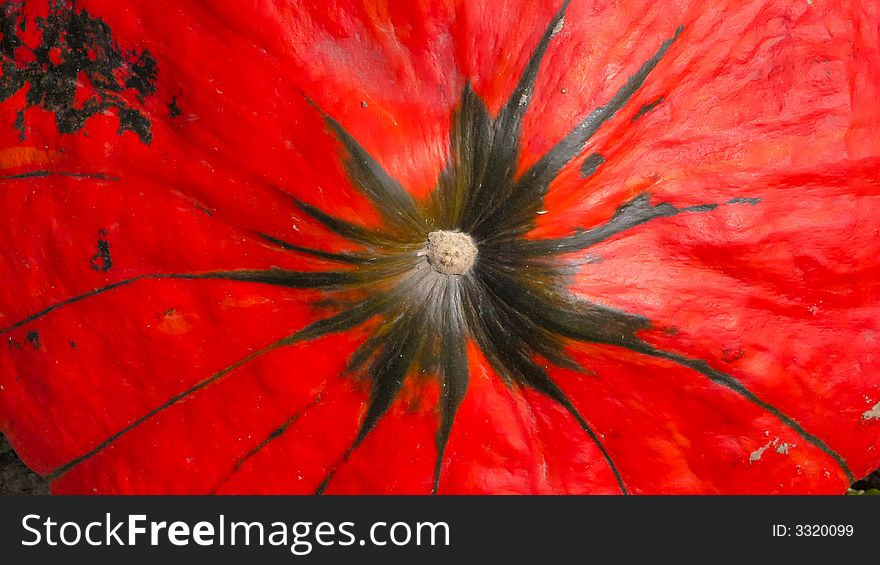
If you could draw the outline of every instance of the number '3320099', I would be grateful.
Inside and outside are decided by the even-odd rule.
[[[854,532],[853,526],[840,524],[835,525],[821,524],[816,524],[804,525],[798,524],[793,529],[794,535],[800,537],[819,537],[852,536]]]

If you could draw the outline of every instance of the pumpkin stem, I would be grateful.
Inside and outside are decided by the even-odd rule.
[[[477,257],[478,250],[472,238],[468,234],[454,231],[439,230],[427,234],[427,260],[437,272],[448,275],[463,275],[471,269]]]

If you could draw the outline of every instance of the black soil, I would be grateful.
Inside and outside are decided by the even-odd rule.
[[[0,435],[0,495],[26,495],[49,494],[48,482],[28,469],[19,459],[4,436]]]

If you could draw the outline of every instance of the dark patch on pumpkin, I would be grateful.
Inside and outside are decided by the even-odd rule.
[[[745,356],[745,351],[741,348],[734,349],[730,348],[722,348],[722,360],[727,363],[731,363],[737,361],[741,359]]]
[[[111,246],[107,239],[108,231],[101,229],[103,230],[99,230],[99,237],[97,243],[97,251],[95,255],[90,258],[90,265],[93,270],[103,272],[107,272],[111,270],[113,266],[110,250]]]
[[[709,212],[714,210],[718,208],[718,204],[703,204],[699,205],[695,205],[681,209],[681,211],[692,212]]]
[[[180,108],[178,104],[177,96],[173,96],[171,100],[168,105],[168,114],[169,118],[173,119],[179,117],[182,113]]]
[[[23,142],[26,138],[25,133],[26,132],[24,111],[23,109],[16,112],[16,118],[14,122],[13,127],[19,134],[19,141]]]
[[[42,348],[42,344],[40,338],[39,332],[35,330],[27,331],[26,338],[27,342],[29,343],[34,351],[38,351]]]
[[[214,213],[209,207],[202,203],[198,201],[194,201],[194,207],[198,210],[202,212],[209,217],[212,217]]]
[[[76,342],[77,341],[70,340],[69,343],[70,347],[74,350],[78,350],[78,346]]]
[[[652,204],[650,194],[639,194],[618,208],[605,224],[558,239],[533,240],[526,237],[543,205],[548,186],[562,168],[578,157],[594,133],[628,103],[682,31],[680,27],[607,103],[591,113],[522,175],[516,178],[523,118],[531,99],[541,60],[553,35],[559,30],[568,5],[567,0],[550,22],[532,54],[510,99],[494,118],[468,83],[452,121],[449,160],[431,196],[417,202],[339,122],[314,105],[345,153],[345,166],[353,185],[374,204],[384,223],[378,230],[337,218],[309,203],[294,199],[294,205],[315,221],[363,249],[355,254],[371,260],[335,271],[296,272],[279,269],[140,276],[70,299],[68,303],[145,279],[209,279],[323,290],[331,314],[254,352],[184,390],[121,429],[89,451],[54,470],[54,478],[91,457],[154,416],[276,349],[370,324],[370,335],[348,359],[348,371],[369,385],[369,403],[356,437],[321,481],[315,492],[324,493],[336,474],[399,397],[405,381],[422,373],[437,376],[442,384],[433,491],[439,490],[445,449],[469,381],[466,342],[475,341],[499,378],[513,390],[528,387],[547,396],[567,411],[602,454],[622,493],[627,493],[626,483],[599,434],[548,373],[548,365],[587,372],[565,353],[570,342],[608,344],[685,367],[757,405],[831,457],[851,476],[842,457],[780,410],[758,397],[737,379],[702,361],[652,347],[638,336],[653,325],[647,318],[570,295],[567,289],[570,270],[558,255],[586,248],[652,220],[688,212],[703,213],[718,208],[711,203],[680,208],[664,202]],[[428,264],[424,255],[427,235],[436,230],[461,231],[471,235],[479,250],[474,266],[462,275],[441,275]],[[295,253],[315,253],[266,234],[255,234],[263,240]],[[250,452],[254,454],[290,428],[286,420]],[[56,305],[2,331],[13,329],[60,306]],[[331,260],[346,263],[347,255],[332,254]]]
[[[583,178],[587,178],[593,175],[597,171],[600,166],[606,162],[605,158],[598,153],[593,153],[586,157],[581,166],[581,175]]]
[[[651,111],[664,101],[664,97],[661,96],[651,102],[644,104],[636,113],[633,117],[631,121],[636,122],[640,118]]]
[[[761,201],[761,198],[753,198],[741,197],[739,198],[734,198],[728,201],[727,204],[735,205],[740,204],[758,205]]]
[[[119,119],[119,135],[131,130],[145,145],[151,142],[151,122],[143,105],[147,97],[156,91],[156,61],[147,50],[138,51],[125,49],[116,42],[109,27],[101,18],[92,16],[85,10],[76,10],[71,0],[51,1],[48,16],[36,18],[35,24],[40,32],[39,44],[30,47],[23,39],[28,23],[23,2],[5,2],[0,9],[0,101],[6,100],[26,87],[25,107],[38,107],[54,114],[58,131],[64,135],[82,131],[88,119],[114,109]],[[17,128],[22,136],[24,131],[24,113]],[[29,56],[21,57],[21,49],[27,50]]]

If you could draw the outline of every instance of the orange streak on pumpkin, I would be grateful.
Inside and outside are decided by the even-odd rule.
[[[56,151],[39,149],[31,146],[15,147],[0,149],[0,169],[11,169],[33,165],[45,165],[56,161],[61,157],[61,153]]]

